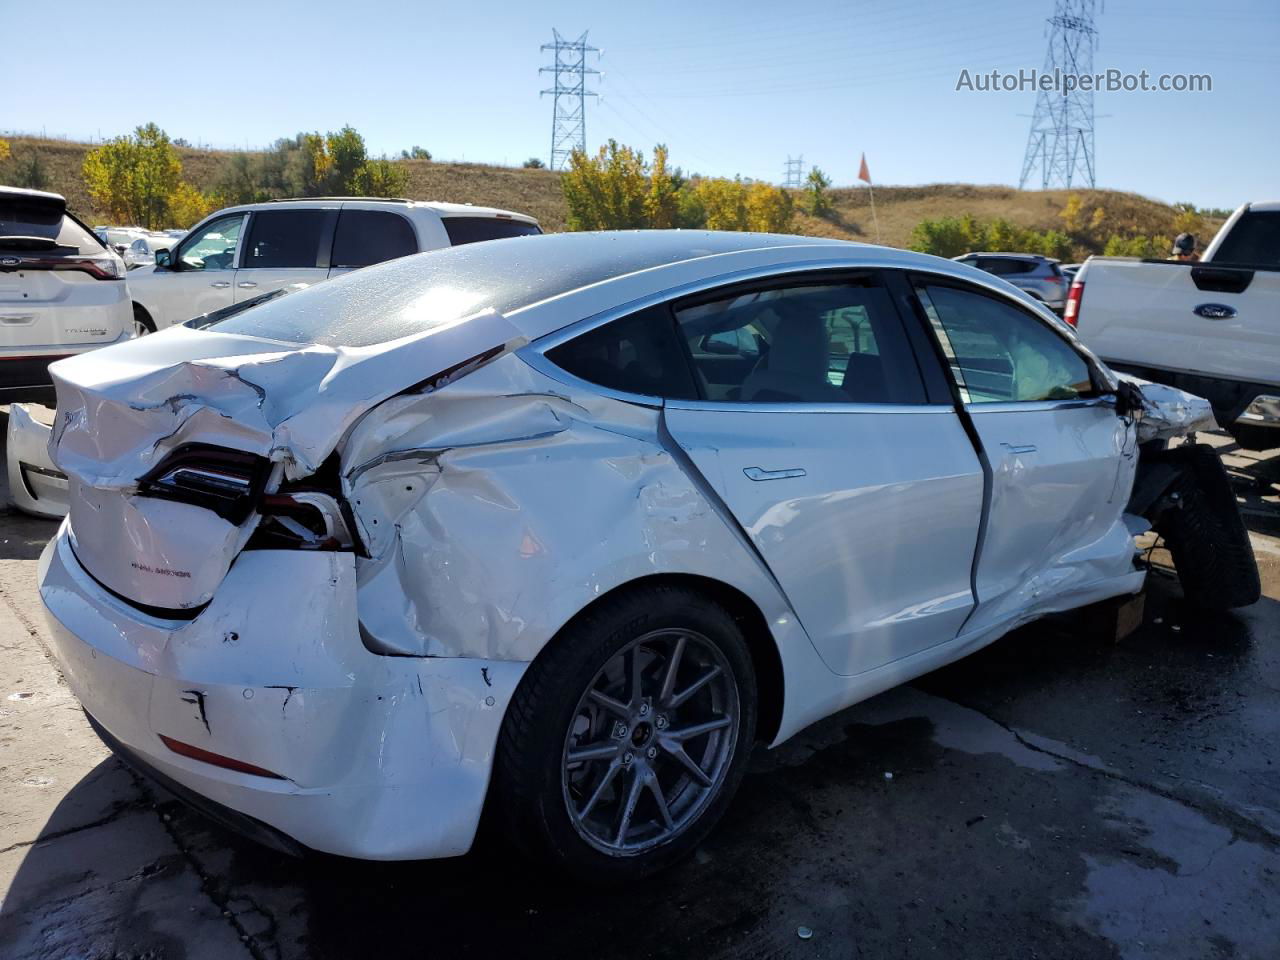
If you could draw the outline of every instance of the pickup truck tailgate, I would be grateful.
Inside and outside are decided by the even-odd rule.
[[[1219,266],[1210,264],[1093,258],[1080,273],[1084,288],[1076,327],[1082,340],[1106,361],[1261,383],[1280,381],[1280,271]]]

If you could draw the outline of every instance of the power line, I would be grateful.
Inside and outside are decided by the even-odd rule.
[[[599,71],[586,65],[587,53],[600,54],[599,49],[586,43],[588,32],[584,31],[576,40],[566,40],[554,29],[553,42],[540,46],[542,51],[553,51],[554,59],[552,65],[540,68],[539,73],[551,72],[554,76],[553,88],[541,90],[540,95],[553,95],[553,119],[550,170],[565,169],[574,150],[585,151],[585,97],[598,95],[594,92],[586,89],[586,77],[590,74],[598,75]]]
[[[1096,182],[1094,147],[1094,112],[1093,91],[1075,88],[1065,92],[1042,88],[1038,91],[1018,188],[1023,189],[1035,170],[1039,168],[1041,189],[1056,187],[1070,188],[1074,182],[1081,182],[1092,189]],[[1097,42],[1097,31],[1094,25],[1094,0],[1055,0],[1054,15],[1048,20],[1049,39],[1043,72],[1047,76],[1076,77],[1093,74],[1093,56]]]

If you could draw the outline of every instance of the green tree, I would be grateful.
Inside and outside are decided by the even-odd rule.
[[[657,229],[664,229],[676,227],[679,213],[678,187],[668,166],[668,151],[665,145],[660,144],[655,147],[653,160],[649,174],[649,186],[645,202],[645,209],[648,219],[648,226]]]
[[[540,159],[536,157],[531,157],[522,164],[523,168],[528,169],[543,169],[545,166],[544,162]]]
[[[705,213],[705,227],[712,230],[743,231],[748,228],[747,199],[747,187],[740,179],[731,180],[717,178],[700,180],[696,189]]]
[[[408,191],[408,173],[402,166],[385,158],[379,158],[367,161],[358,170],[349,184],[352,193],[359,196],[384,197],[403,197]]]
[[[642,154],[611,139],[592,157],[581,151],[574,151],[570,158],[570,168],[562,175],[561,184],[568,209],[567,223],[570,230],[631,229],[649,227],[647,204],[649,192],[648,171]]]
[[[118,220],[157,229],[165,225],[168,215],[169,198],[178,187],[181,177],[181,161],[167,134],[152,122],[137,128],[132,135],[118,137],[89,152],[84,159],[82,170],[91,197],[96,207]]]
[[[805,198],[807,211],[816,216],[825,216],[831,212],[831,205],[829,196],[827,192],[831,186],[831,179],[819,168],[815,166],[810,170],[805,183]]]
[[[410,150],[401,150],[401,159],[409,159],[430,161],[432,157],[431,153],[427,150],[415,144]]]
[[[747,190],[746,200],[747,228],[754,231],[777,233],[786,233],[791,230],[793,217],[793,200],[789,193],[779,188],[763,182],[755,182]]]

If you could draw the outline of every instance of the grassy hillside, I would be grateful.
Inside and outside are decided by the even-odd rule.
[[[904,247],[914,226],[922,219],[970,214],[980,219],[1004,218],[1020,226],[1039,230],[1062,229],[1061,212],[1069,195],[1068,191],[1018,191],[1009,187],[954,184],[938,184],[912,187],[876,187],[875,196],[882,243]],[[543,170],[413,160],[403,161],[410,175],[409,196],[419,199],[463,202],[507,208],[534,215],[548,231],[564,230],[566,212],[558,174]],[[89,220],[101,221],[93,209],[80,173],[87,144],[17,138],[11,141],[16,160],[31,150],[37,150],[51,189],[66,196],[72,208]],[[1087,211],[1101,204],[1106,210],[1106,232],[1172,236],[1175,211],[1169,206],[1140,196],[1110,191],[1072,191],[1082,194]],[[834,213],[825,220],[802,214],[796,218],[796,233],[873,242],[877,239],[866,187],[833,189]],[[180,148],[185,177],[204,192],[212,189],[229,154],[225,152]],[[1206,221],[1205,244],[1221,221]]]

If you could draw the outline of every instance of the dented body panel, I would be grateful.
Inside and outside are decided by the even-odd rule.
[[[600,389],[554,366],[545,350],[608,317],[729,281],[838,267],[933,270],[1014,298],[1001,282],[916,254],[798,238],[655,232],[497,241],[372,267],[237,315],[229,328],[178,329],[53,366],[60,410],[48,444],[53,462],[69,476],[70,517],[41,559],[40,588],[67,680],[86,708],[113,737],[180,784],[323,851],[370,858],[449,856],[468,850],[481,812],[505,710],[526,669],[570,622],[602,596],[657,577],[709,583],[742,597],[755,611],[783,699],[767,738],[775,745],[821,717],[957,658],[1042,614],[1141,589],[1128,503],[1142,427],[1106,399],[1039,410],[967,410],[945,398],[915,407],[837,405],[838,409],[757,411]],[[183,478],[157,495],[155,477],[187,449],[226,451],[250,464],[243,476],[209,465],[192,468],[201,497],[186,497]],[[1145,418],[1165,435],[1196,428],[1187,396],[1150,399]],[[231,770],[169,749],[162,737],[273,775]],[[487,297],[466,286],[511,261]],[[307,529],[298,518],[317,505],[325,529]],[[1115,377],[1098,365],[1101,386],[1114,391]],[[382,319],[397,338],[377,340]]]

